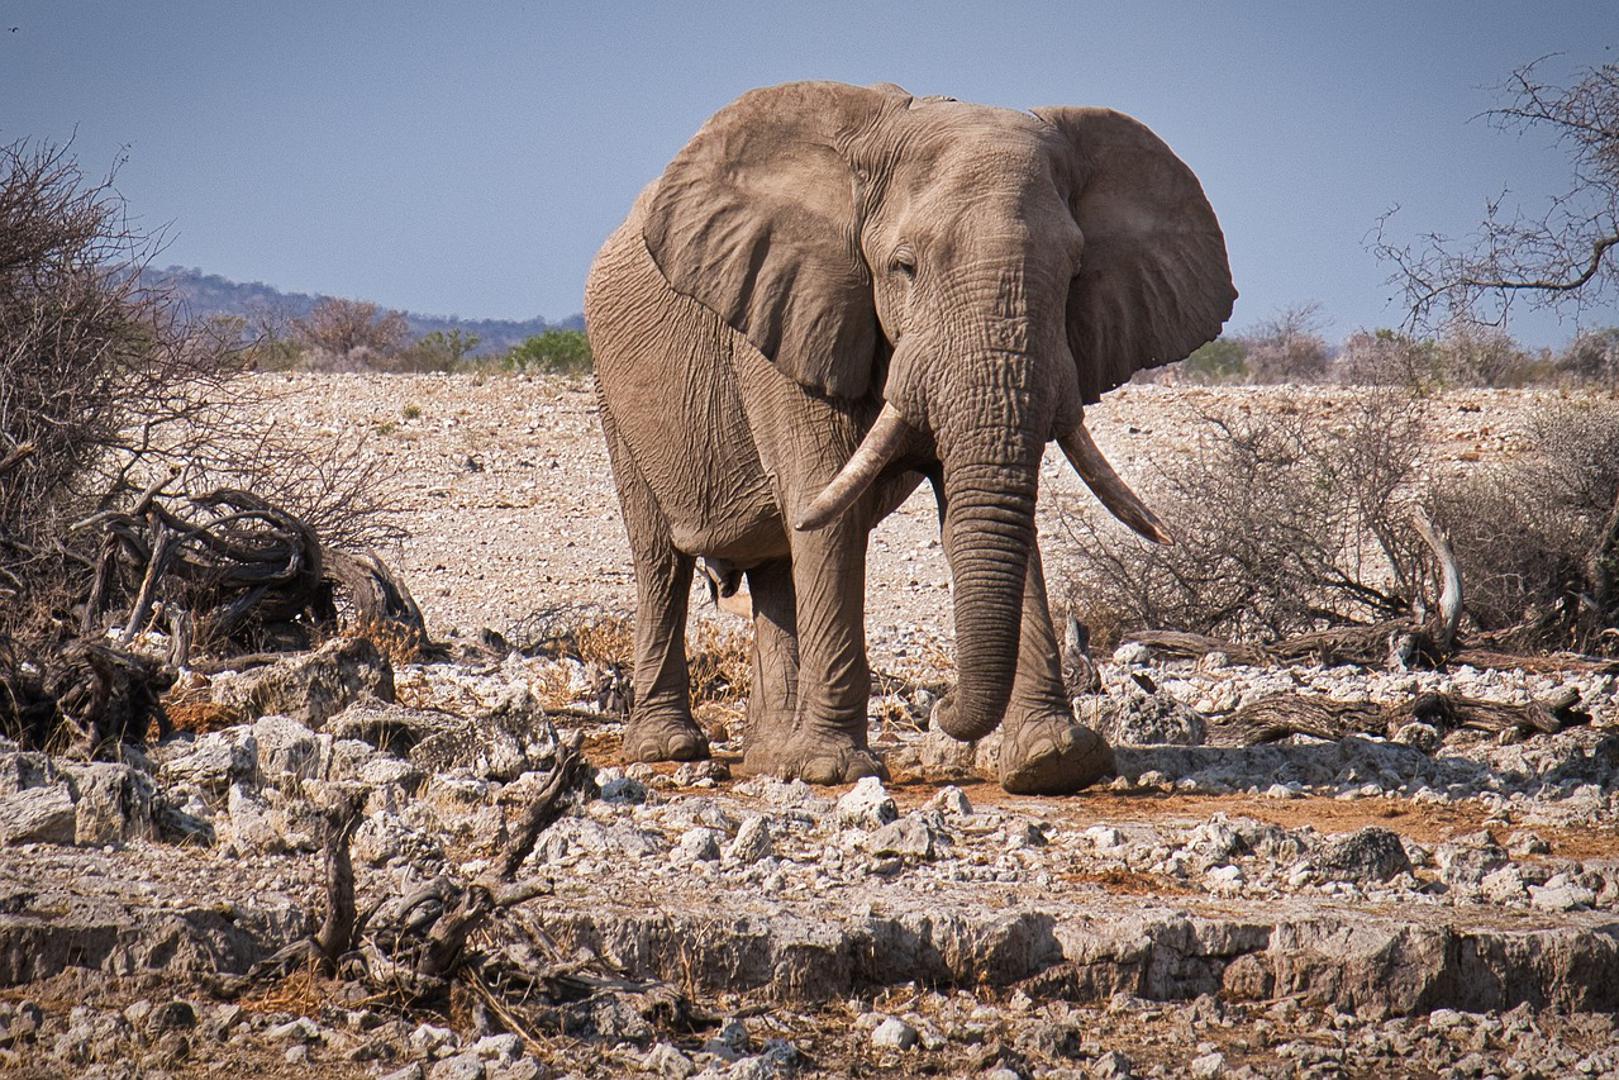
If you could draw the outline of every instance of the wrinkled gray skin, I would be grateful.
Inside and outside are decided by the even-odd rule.
[[[638,597],[634,710],[624,735],[627,756],[646,761],[704,757],[708,746],[690,714],[684,644],[687,598],[699,556],[729,589],[745,574],[755,613],[754,681],[745,740],[745,769],[832,784],[883,771],[866,744],[869,673],[862,630],[867,534],[925,479],[934,480],[953,583],[959,684],[933,716],[955,738],[977,739],[1005,722],[1000,778],[1008,791],[1062,793],[1087,785],[1112,767],[1107,744],[1074,721],[1064,690],[1036,541],[1034,509],[1042,451],[1056,437],[1109,508],[1147,535],[1162,538],[1155,520],[1095,457],[1084,466],[1082,407],[1141,368],[1177,360],[1217,334],[1235,299],[1219,226],[1193,174],[1142,124],[1106,109],[1052,108],[1034,114],[910,96],[898,88],[802,82],[750,92],[713,117],[642,196],[596,258],[585,299],[604,427],[635,562]]]

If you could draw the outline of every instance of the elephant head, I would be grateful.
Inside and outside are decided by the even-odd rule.
[[[893,85],[865,88],[812,81],[752,91],[715,115],[666,169],[643,218],[645,245],[672,288],[716,312],[791,378],[814,393],[844,399],[882,398],[883,408],[863,444],[825,490],[791,511],[799,528],[817,528],[842,513],[896,456],[925,450],[940,466],[954,588],[959,678],[955,707],[940,722],[957,739],[987,735],[1005,710],[1015,669],[1026,566],[1035,535],[1035,497],[1043,446],[1054,438],[1102,503],[1151,540],[1168,541],[1163,526],[1110,469],[1083,426],[1083,407],[1144,368],[1179,360],[1218,333],[1235,300],[1222,233],[1195,175],[1141,122],[1108,109],[1060,107],[1026,113],[911,96]]]

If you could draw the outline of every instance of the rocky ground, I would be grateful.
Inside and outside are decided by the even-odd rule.
[[[914,502],[881,531],[873,560],[874,650],[883,669],[871,734],[893,777],[833,790],[740,775],[736,697],[717,679],[701,714],[715,737],[714,762],[652,767],[618,759],[612,647],[583,634],[542,652],[470,647],[484,625],[521,644],[533,613],[628,612],[629,568],[586,392],[562,381],[294,378],[283,419],[315,432],[369,426],[374,450],[408,457],[406,503],[415,537],[394,559],[457,659],[427,664],[359,638],[243,674],[187,674],[170,698],[179,733],[112,763],[80,764],[0,743],[0,1067],[25,1075],[390,1075],[408,1077],[911,1075],[1058,1076],[1619,1076],[1619,683],[1613,673],[1388,672],[1171,660],[1136,646],[1099,661],[1102,689],[1078,705],[1117,745],[1117,778],[1068,799],[1009,797],[993,783],[994,739],[965,750],[925,728],[950,630],[930,507]],[[376,977],[397,950],[378,927],[415,925],[391,907],[438,881],[489,881],[577,731],[594,776],[522,861],[514,877],[543,892],[494,912],[467,944],[472,953],[506,950],[546,976],[527,997],[482,997],[464,973],[437,999]],[[1427,690],[1515,704],[1570,693],[1581,721],[1554,734],[1490,734],[1411,722],[1382,734],[1229,747],[1221,729],[1238,707],[1284,692],[1399,706]],[[360,809],[349,850],[365,944],[331,977],[306,964],[239,978],[322,923],[329,900],[328,808],[348,798]],[[1133,386],[1097,413],[1098,439],[1127,474],[1174,447],[1183,399]],[[1523,400],[1502,396],[1484,416],[1461,410],[1434,452],[1441,461],[1509,452]],[[737,645],[722,629],[706,640],[723,672]]]

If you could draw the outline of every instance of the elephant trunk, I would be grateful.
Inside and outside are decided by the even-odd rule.
[[[1038,465],[1025,462],[953,468],[946,462],[946,527],[953,580],[958,682],[955,698],[936,714],[938,724],[948,734],[961,741],[978,740],[995,729],[1006,712],[1017,667],[1028,558],[1035,542],[1034,513]]]

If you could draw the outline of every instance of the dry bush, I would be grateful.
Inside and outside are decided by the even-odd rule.
[[[1553,362],[1555,373],[1574,382],[1587,381],[1610,387],[1619,385],[1619,326],[1581,332]]]
[[[1492,472],[1436,481],[1428,498],[1433,518],[1450,536],[1463,572],[1467,611],[1482,630],[1503,632],[1505,643],[1520,649],[1563,648],[1616,652],[1613,628],[1619,625],[1619,600],[1610,581],[1605,587],[1593,559],[1602,540],[1613,544],[1614,517],[1619,509],[1619,401],[1589,398],[1546,400],[1534,410],[1527,433],[1530,446],[1520,457]]]
[[[1104,647],[1131,629],[1179,629],[1239,640],[1271,641],[1332,625],[1377,620],[1405,614],[1427,575],[1418,540],[1407,526],[1409,491],[1422,440],[1422,403],[1396,391],[1374,391],[1348,398],[1325,422],[1290,409],[1204,416],[1196,453],[1163,469],[1150,499],[1178,541],[1168,549],[1121,537],[1120,527],[1099,524],[1093,512],[1064,513],[1061,520],[1077,547],[1066,588],[1070,607]]]
[[[399,534],[386,517],[391,497],[380,462],[354,443],[299,444],[269,427],[255,383],[242,378],[244,331],[238,320],[187,322],[173,294],[147,285],[143,271],[161,240],[131,228],[111,177],[90,179],[63,149],[17,142],[0,148],[0,630],[27,640],[70,637],[79,627],[72,608],[87,594],[101,538],[93,529],[74,529],[76,523],[127,503],[154,480],[173,475],[173,483],[194,493],[225,486],[253,491],[299,515],[335,544],[377,543]]]
[[[350,639],[366,638],[395,669],[410,664],[426,663],[440,654],[423,629],[397,620],[372,618],[354,622],[344,629],[343,636]]]

